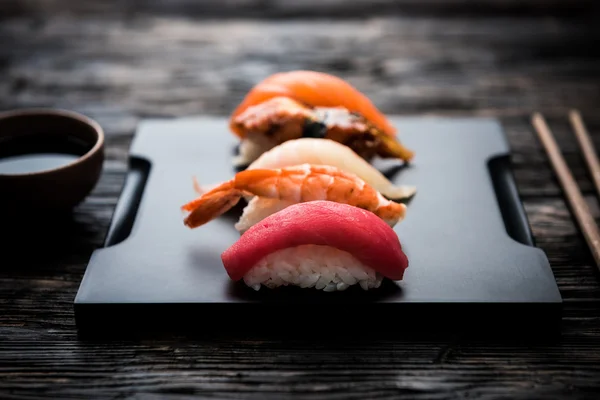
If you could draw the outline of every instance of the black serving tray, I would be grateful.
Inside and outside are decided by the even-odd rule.
[[[397,184],[415,185],[419,191],[409,203],[406,219],[395,227],[411,264],[402,282],[386,282],[379,290],[366,292],[357,287],[337,294],[291,288],[275,291],[262,289],[258,292],[229,280],[220,260],[220,254],[240,237],[234,226],[245,203],[218,219],[194,230],[185,227],[180,206],[196,196],[191,183],[194,175],[203,185],[228,180],[236,173],[231,162],[238,140],[229,130],[225,118],[193,118],[144,121],[139,127],[130,150],[130,170],[103,248],[96,250],[90,260],[74,303],[77,326],[81,332],[121,331],[138,328],[168,330],[187,328],[206,329],[240,327],[311,326],[327,330],[332,324],[351,323],[372,329],[425,327],[433,324],[439,328],[470,324],[476,327],[492,326],[520,331],[553,325],[560,319],[561,297],[545,253],[536,247],[510,169],[510,151],[498,121],[487,119],[422,118],[392,118],[404,144],[417,152],[413,164],[405,168],[395,161],[378,160],[373,163]]]

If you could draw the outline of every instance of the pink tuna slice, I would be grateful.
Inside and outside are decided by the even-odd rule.
[[[330,246],[348,252],[365,265],[372,268],[391,280],[401,280],[408,265],[408,260],[402,249],[398,236],[393,229],[373,213],[350,205],[328,201],[311,201],[292,205],[267,217],[247,230],[236,243],[222,253],[221,258],[224,266],[230,278],[235,281],[240,280],[256,263],[269,254],[287,248],[310,244]]]

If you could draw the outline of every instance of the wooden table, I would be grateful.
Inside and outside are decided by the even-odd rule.
[[[339,1],[248,1],[206,2],[204,9],[193,1],[155,1],[139,7],[135,2],[69,2],[33,0],[28,2],[4,1],[0,13],[0,110],[33,106],[60,107],[82,112],[96,119],[107,132],[107,158],[100,183],[89,198],[74,212],[73,221],[60,225],[23,227],[30,240],[17,246],[4,240],[0,273],[0,399],[67,398],[187,399],[192,397],[278,399],[294,394],[299,398],[331,399],[352,398],[597,398],[600,387],[600,276],[528,119],[533,111],[545,114],[594,212],[600,216],[598,203],[580,153],[566,120],[569,108],[579,108],[596,143],[600,147],[600,29],[594,2],[490,1],[469,2],[357,1],[351,6]],[[102,242],[124,179],[128,146],[139,119],[151,116],[227,115],[254,83],[273,72],[299,68],[316,69],[340,75],[364,92],[387,114],[487,116],[499,117],[511,143],[518,186],[538,245],[547,252],[565,303],[563,334],[557,343],[507,343],[470,340],[466,334],[390,338],[383,340],[306,341],[256,337],[197,339],[183,336],[112,342],[77,340],[72,303],[90,255]],[[11,262],[6,253],[20,256]]]

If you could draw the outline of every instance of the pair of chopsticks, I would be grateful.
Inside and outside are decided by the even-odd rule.
[[[532,123],[542,144],[543,145],[566,196],[596,262],[596,266],[600,269],[600,231],[582,194],[566,163],[549,127],[540,113],[535,113],[532,117]],[[589,171],[592,177],[597,194],[600,198],[600,163],[593,144],[580,114],[577,110],[573,110],[568,113],[570,121],[583,154]]]

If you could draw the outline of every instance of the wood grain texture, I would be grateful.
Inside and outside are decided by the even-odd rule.
[[[27,15],[43,16],[48,14],[65,12],[78,14],[129,15],[159,14],[163,15],[190,16],[197,18],[232,17],[255,18],[346,18],[359,19],[369,16],[385,16],[395,13],[418,15],[441,15],[445,16],[458,15],[557,15],[561,16],[580,15],[599,10],[597,2],[590,0],[354,0],[350,2],[341,0],[205,0],[201,1],[189,0],[149,0],[145,1],[129,0],[112,1],[98,0],[90,0],[83,2],[74,2],[70,0],[2,0],[6,16]]]
[[[555,139],[543,116],[539,113],[535,113],[532,118],[532,123],[553,167],[555,173],[567,198],[571,210],[572,210],[579,227],[583,233],[589,248],[594,258],[596,265],[600,266],[600,231],[587,203],[575,181]],[[595,165],[590,167],[590,176],[595,173]]]
[[[172,2],[81,2],[32,0],[27,2],[2,1],[0,33],[0,109],[34,106],[60,107],[82,112],[96,119],[107,131],[107,160],[100,184],[70,219],[44,224],[24,223],[2,242],[0,268],[0,398],[131,399],[278,399],[291,397],[303,399],[444,399],[448,398],[519,399],[544,398],[595,399],[600,388],[600,276],[529,120],[532,111],[544,113],[596,219],[600,222],[600,206],[567,118],[569,108],[579,108],[595,145],[600,148],[600,49],[596,44],[600,36],[593,2],[487,1],[418,2],[360,1],[351,6],[331,0],[322,4],[272,1],[206,2],[204,9],[183,0]],[[123,182],[128,146],[138,121],[147,116],[173,117],[203,114],[227,115],[255,82],[276,71],[300,68],[316,69],[338,74],[366,93],[386,113],[413,115],[494,116],[502,122],[514,153],[515,176],[538,246],[547,252],[566,306],[561,339],[557,342],[528,343],[476,340],[464,332],[416,336],[398,334],[398,339],[369,340],[357,338],[296,340],[247,336],[241,331],[222,338],[163,337],[109,342],[78,340],[74,326],[72,303],[91,252],[101,245]],[[409,9],[420,14],[407,16]]]

